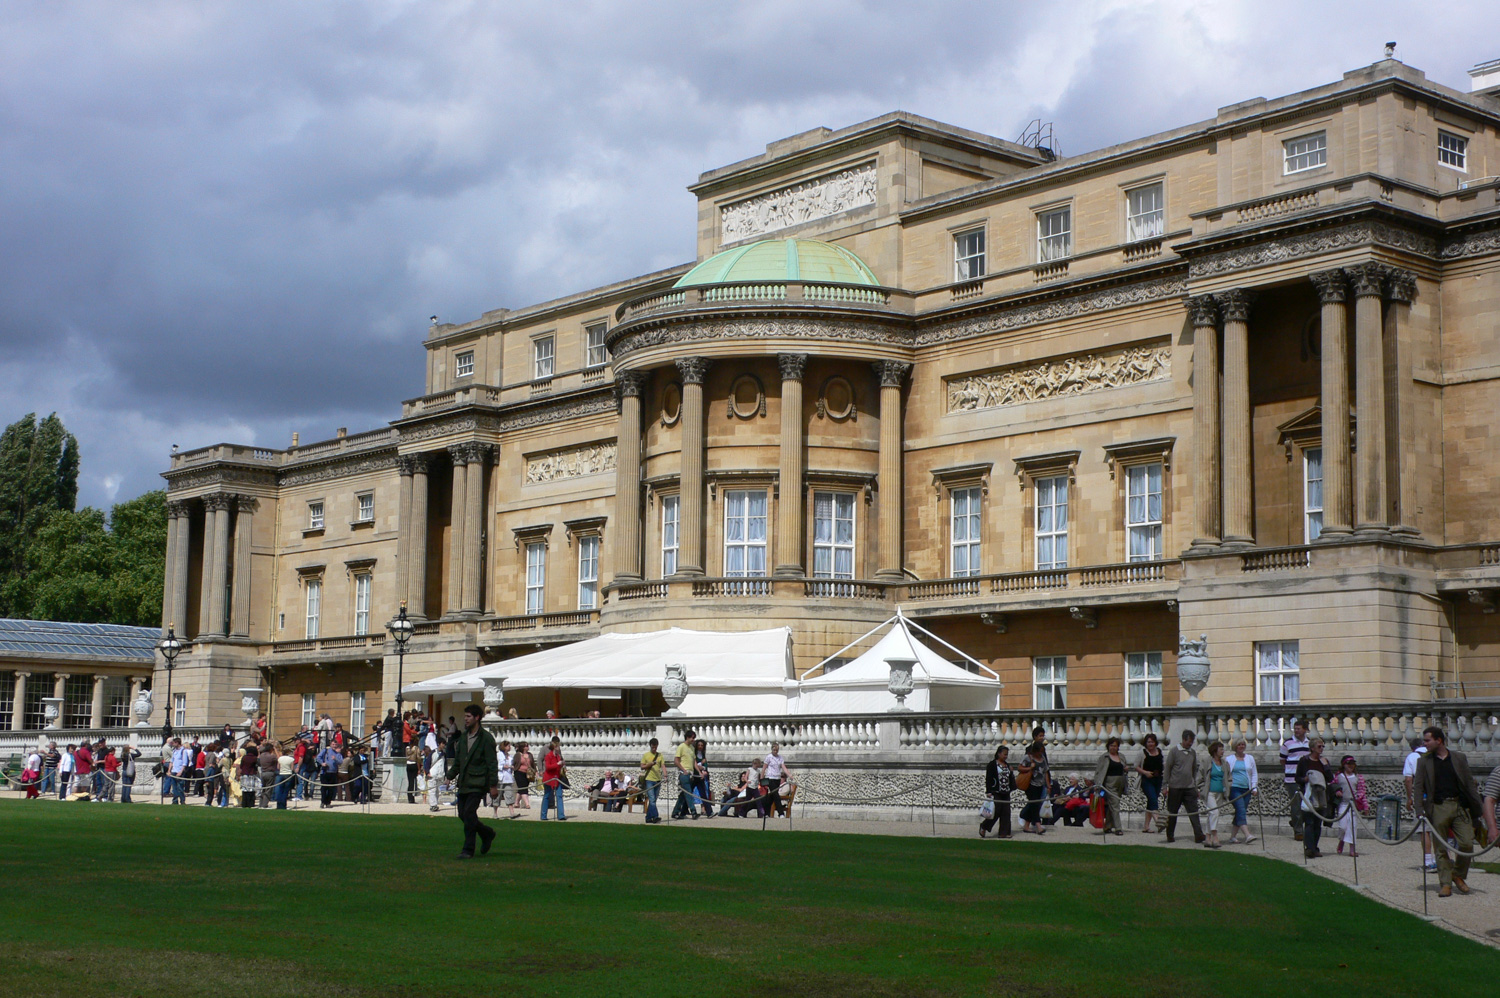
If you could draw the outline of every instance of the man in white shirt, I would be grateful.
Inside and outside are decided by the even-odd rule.
[[[58,796],[60,800],[66,800],[71,790],[71,784],[76,764],[74,756],[76,745],[69,743],[61,756],[58,767]]]
[[[780,753],[780,743],[772,743],[769,754],[765,757],[761,781],[763,792],[768,798],[761,805],[762,813],[768,813],[774,816],[781,802],[780,787],[783,781],[790,783],[793,777]]]
[[[500,791],[508,810],[508,819],[515,819],[518,815],[516,809],[516,783],[514,771],[514,750],[510,740],[502,740],[498,749],[499,783]],[[434,739],[433,735],[429,732],[428,739]]]
[[[1420,738],[1416,738],[1411,741],[1412,750],[1406,758],[1403,767],[1403,774],[1408,810],[1415,815],[1416,811],[1413,795],[1414,781],[1418,762],[1427,749]],[[1425,829],[1421,832],[1424,851],[1424,862],[1427,872],[1437,872],[1437,866],[1429,831]]]

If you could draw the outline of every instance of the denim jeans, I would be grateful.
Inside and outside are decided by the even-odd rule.
[[[544,786],[544,792],[541,807],[540,820],[547,820],[549,805],[555,807],[558,819],[565,818],[562,790],[560,786]]]
[[[134,781],[134,776],[122,777],[121,788],[121,803],[132,803],[131,793]]]
[[[51,793],[56,791],[56,771],[55,767],[47,767],[43,769],[41,785],[38,793]]]
[[[644,780],[643,784],[647,798],[647,805],[645,815],[647,821],[659,820],[659,815],[657,804],[660,789],[661,781],[657,780]]]
[[[275,791],[276,809],[287,809],[288,795],[295,777],[290,774],[278,775]]]
[[[1250,790],[1246,787],[1232,787],[1230,793],[1230,799],[1234,809],[1233,825],[1243,827],[1248,824],[1248,803],[1250,796]]]
[[[1151,812],[1159,811],[1160,791],[1160,778],[1142,778],[1141,783],[1141,789],[1146,798],[1146,811]]]
[[[175,803],[185,803],[186,787],[186,782],[180,777],[172,777],[172,798]]]
[[[672,814],[673,819],[685,817],[693,811],[695,797],[692,776],[686,773],[678,773],[679,795]]]

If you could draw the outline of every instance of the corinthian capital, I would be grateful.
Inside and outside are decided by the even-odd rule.
[[[777,354],[780,372],[782,381],[800,381],[803,377],[807,358],[807,354],[787,353]]]
[[[426,456],[421,454],[408,454],[399,456],[397,460],[398,473],[402,476],[412,476],[419,472],[425,473],[428,467],[428,460]]]
[[[881,388],[887,388],[891,387],[900,388],[912,368],[912,364],[900,361],[887,360],[873,362],[872,367],[880,381]]]
[[[169,518],[188,517],[191,515],[191,503],[187,500],[169,500],[167,503],[167,511]]]
[[[1380,264],[1371,262],[1351,266],[1345,270],[1354,295],[1358,297],[1381,296],[1383,289],[1383,279],[1385,275],[1385,268]]]
[[[213,493],[201,497],[206,510],[226,511],[233,508],[235,497],[227,493]]]
[[[1414,300],[1416,292],[1416,276],[1414,272],[1408,270],[1396,268],[1387,268],[1387,294],[1391,301],[1409,304]]]
[[[1310,279],[1317,289],[1319,299],[1322,304],[1342,303],[1346,300],[1347,284],[1344,272],[1337,268],[1311,273]]]
[[[708,371],[713,363],[711,359],[703,357],[689,357],[687,358],[679,358],[675,362],[684,384],[703,384]]]
[[[615,372],[615,388],[619,398],[634,397],[638,398],[642,396],[650,378],[649,372],[637,370],[624,370]]]
[[[258,508],[259,502],[256,497],[242,494],[234,496],[236,508],[243,513],[254,513]]]
[[[1217,326],[1218,310],[1217,305],[1212,295],[1199,295],[1189,299],[1188,306],[1193,326],[1197,328]]]
[[[1247,322],[1252,297],[1250,292],[1244,289],[1232,289],[1216,294],[1216,299],[1223,317],[1224,322]]]

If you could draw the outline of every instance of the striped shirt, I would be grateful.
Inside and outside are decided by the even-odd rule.
[[[1284,741],[1280,750],[1280,758],[1283,766],[1284,776],[1284,782],[1289,786],[1297,783],[1297,772],[1298,764],[1308,755],[1310,748],[1309,741],[1305,738],[1300,739],[1292,738]]]
[[[1500,800],[1500,766],[1496,766],[1490,773],[1483,786],[1482,793],[1482,797]]]

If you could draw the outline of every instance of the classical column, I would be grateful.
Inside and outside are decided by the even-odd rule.
[[[31,673],[24,671],[17,671],[15,677],[12,718],[10,729],[16,731],[24,730],[25,701],[27,681]]]
[[[642,420],[642,395],[649,380],[648,371],[616,371],[615,383],[619,404],[619,421],[617,429],[617,472],[614,532],[614,579],[618,581],[639,581],[642,577],[642,521],[641,494]]]
[[[464,612],[477,615],[482,611],[482,569],[486,532],[484,528],[485,490],[485,468],[490,451],[488,446],[472,442],[469,446],[463,554],[463,593],[462,608]]]
[[[200,601],[197,633],[201,635],[212,634],[212,616],[214,564],[215,538],[220,511],[216,496],[209,495],[202,498],[204,513],[204,523],[201,550],[200,585]]]
[[[780,427],[778,523],[776,545],[778,556],[774,574],[779,577],[801,577],[806,574],[804,560],[802,483],[804,470],[803,451],[803,376],[807,354],[778,354],[781,378],[781,416]]]
[[[680,496],[680,538],[678,575],[703,575],[705,571],[704,558],[704,519],[705,497],[704,479],[705,421],[703,384],[712,361],[701,357],[677,359],[676,364],[682,379]]]
[[[406,536],[406,551],[408,563],[403,572],[405,579],[405,595],[408,605],[408,616],[422,618],[426,616],[427,549],[428,533],[428,459],[423,455],[407,455],[402,461],[410,468],[411,490],[409,508],[409,520],[403,532]]]
[[[1333,269],[1314,273],[1310,277],[1316,287],[1321,304],[1321,388],[1320,392],[1323,507],[1323,523],[1321,535],[1334,539],[1351,532],[1350,465],[1346,297],[1347,285],[1342,270]]]
[[[1220,493],[1220,423],[1217,308],[1211,295],[1191,298],[1189,305],[1193,326],[1193,380],[1195,479],[1193,484],[1197,535],[1192,542],[1192,549],[1205,550],[1218,547],[1221,542]]]
[[[238,513],[235,531],[235,572],[232,593],[233,605],[229,632],[236,636],[248,637],[250,628],[251,566],[251,549],[253,538],[254,514],[258,507],[258,500],[250,496],[241,495],[236,497],[236,505]]]
[[[901,543],[903,506],[902,478],[903,450],[902,385],[913,365],[898,361],[879,361],[872,365],[880,381],[880,419],[878,453],[879,526],[878,539],[878,567],[875,579],[899,582],[903,576]]]
[[[1249,294],[1240,288],[1218,294],[1217,300],[1223,318],[1224,340],[1223,350],[1222,443],[1224,543],[1232,545],[1254,544],[1252,504],[1251,420],[1248,361],[1248,330]]]
[[[97,673],[93,678],[93,683],[91,707],[90,727],[96,729],[104,727],[104,689],[105,681],[110,677]]]
[[[61,673],[54,673],[54,688],[52,696],[55,698],[61,698],[65,697],[66,685],[67,680],[71,678],[71,674]]]
[[[214,494],[204,497],[205,505],[215,511],[212,539],[212,557],[211,570],[206,587],[209,593],[209,612],[207,633],[214,635],[227,634],[225,616],[228,591],[228,573],[231,515],[234,497],[228,494]]]
[[[179,517],[173,508],[178,504],[167,502],[167,540],[164,567],[162,612],[160,621],[162,634],[165,635],[169,623],[173,621],[172,615],[174,602],[174,566],[179,534]]]
[[[1382,335],[1382,297],[1384,269],[1380,264],[1366,263],[1346,269],[1355,301],[1355,375],[1356,446],[1354,487],[1356,532],[1379,533],[1388,530],[1385,472],[1385,377]]]
[[[466,523],[467,477],[468,450],[466,445],[450,445],[449,450],[453,464],[453,477],[451,493],[446,612],[451,615],[462,611],[463,552],[465,544],[464,532]]]
[[[407,579],[410,557],[409,553],[411,524],[412,482],[413,467],[411,459],[405,455],[399,455],[396,460],[399,478],[397,550],[396,557],[396,591],[403,600],[408,590]]]
[[[1386,310],[1385,336],[1388,346],[1387,385],[1388,423],[1386,428],[1387,462],[1387,498],[1392,514],[1388,521],[1393,532],[1408,535],[1421,534],[1416,520],[1417,500],[1416,488],[1417,478],[1411,457],[1419,448],[1404,443],[1410,435],[1417,431],[1409,377],[1403,379],[1399,372],[1411,370],[1411,347],[1402,336],[1416,292],[1416,275],[1410,271],[1388,268],[1387,292],[1389,304]]]
[[[179,628],[178,637],[187,638],[188,614],[188,591],[191,544],[191,507],[187,501],[176,500],[168,503],[168,512],[178,524],[176,533],[177,542],[171,553],[172,560],[167,566],[166,572],[171,581],[171,602],[166,613],[166,622],[170,627]]]

